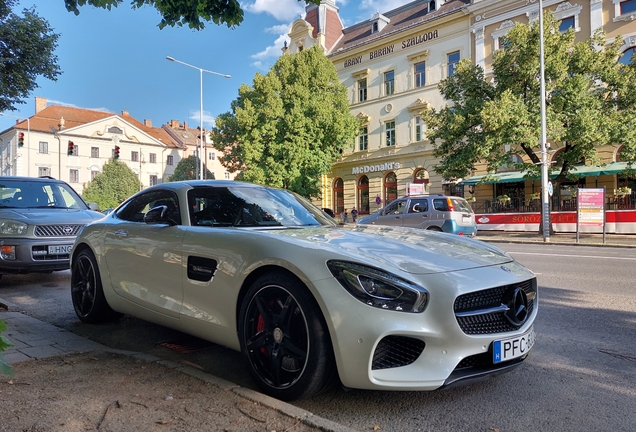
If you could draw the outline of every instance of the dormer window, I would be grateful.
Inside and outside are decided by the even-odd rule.
[[[436,2],[433,0],[429,2],[429,12],[435,11],[436,9]]]
[[[372,24],[372,34],[381,32],[384,29],[386,25],[390,23],[390,19],[386,17],[378,12],[376,12],[376,13],[370,20]]]

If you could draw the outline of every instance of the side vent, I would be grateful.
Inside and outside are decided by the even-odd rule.
[[[212,259],[201,257],[193,256],[189,256],[188,259],[187,271],[188,273],[188,278],[194,280],[202,282],[207,282],[211,281],[216,272],[217,268],[217,261]]]

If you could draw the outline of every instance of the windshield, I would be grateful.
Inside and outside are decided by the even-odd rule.
[[[188,199],[193,225],[206,226],[263,227],[294,227],[317,226],[337,226],[336,222],[327,216],[318,208],[306,199],[294,193],[284,190],[255,187],[243,187],[239,185],[235,187],[196,187],[188,192]]]
[[[41,181],[17,180],[9,180],[5,179],[0,181],[0,208],[52,208],[75,209],[87,209],[86,205],[76,192],[68,185],[64,183]]]

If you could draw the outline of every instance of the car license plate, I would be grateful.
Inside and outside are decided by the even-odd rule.
[[[522,356],[528,353],[532,348],[535,342],[536,335],[533,327],[528,332],[521,336],[494,341],[493,346],[493,362],[498,363],[514,359]]]
[[[70,254],[72,249],[73,245],[57,245],[55,246],[49,246],[48,249],[48,254],[51,255],[61,255]]]

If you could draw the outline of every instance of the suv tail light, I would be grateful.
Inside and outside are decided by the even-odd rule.
[[[454,211],[454,208],[451,198],[447,198],[448,211]]]

